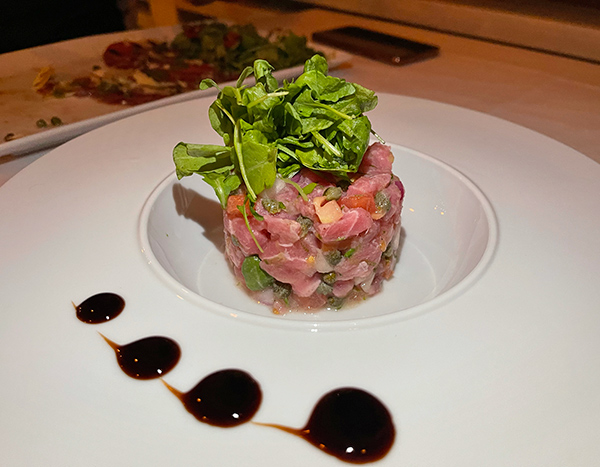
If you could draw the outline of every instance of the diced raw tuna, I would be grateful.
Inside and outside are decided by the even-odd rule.
[[[246,220],[237,209],[224,210],[224,225],[227,257],[242,285],[247,283],[242,270],[247,258],[256,256],[260,259],[259,266],[268,279],[263,290],[247,290],[256,300],[272,305],[274,313],[283,313],[292,310],[317,310],[324,307],[337,309],[346,303],[363,299],[380,291],[384,280],[392,276],[399,252],[400,220],[404,191],[403,183],[391,173],[393,157],[389,147],[376,142],[367,150],[357,174],[350,174],[350,185],[327,174],[318,173],[303,169],[291,179],[301,188],[316,184],[308,194],[300,193],[294,185],[280,180],[259,195],[255,205],[256,216],[249,214]],[[321,199],[324,203],[334,201],[339,207],[337,217],[321,219],[315,209],[322,209]],[[233,196],[245,195],[242,190]],[[248,231],[247,220],[252,231]]]

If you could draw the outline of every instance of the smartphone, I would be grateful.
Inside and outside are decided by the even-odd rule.
[[[354,54],[363,56],[392,65],[400,66],[434,57],[439,54],[439,47],[358,27],[349,26],[340,28],[313,33],[312,38],[314,42],[338,48]]]

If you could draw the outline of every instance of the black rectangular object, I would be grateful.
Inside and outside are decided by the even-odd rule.
[[[399,66],[435,57],[439,54],[439,47],[427,44],[358,27],[349,26],[340,28],[313,33],[313,41],[338,48],[355,54],[386,63]]]

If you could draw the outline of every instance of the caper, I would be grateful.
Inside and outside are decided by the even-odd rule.
[[[58,117],[57,116],[53,116],[51,119],[51,124],[54,126],[59,126],[63,124],[62,120]]]
[[[39,119],[38,121],[37,119],[36,126],[39,128],[43,128],[48,126],[47,122],[43,119]]]
[[[285,205],[281,202],[274,200],[266,198],[262,198],[262,204],[265,210],[271,214],[276,214],[280,212],[285,209]]]
[[[327,303],[329,308],[335,309],[337,310],[341,308],[343,306],[344,300],[345,299],[333,296],[331,296],[327,298]]]
[[[336,200],[340,198],[342,196],[343,192],[342,188],[341,188],[337,186],[335,187],[330,187],[325,190],[324,195],[327,201]]]
[[[272,286],[273,288],[274,295],[278,298],[287,302],[287,300],[291,294],[292,289],[290,284],[284,283],[277,281],[275,281]]]
[[[327,295],[333,292],[333,287],[325,282],[321,282],[318,287],[317,286],[316,292],[323,295]]]
[[[336,279],[336,273],[332,271],[324,274],[323,274],[322,278],[323,282],[327,284],[332,285],[335,283]]]
[[[388,196],[383,192],[381,191],[375,195],[375,204],[378,211],[382,211],[385,212],[389,211],[391,207],[391,203]]]
[[[327,261],[330,265],[335,266],[341,261],[343,256],[339,250],[332,250],[324,254]]]
[[[300,215],[300,216],[297,217],[296,221],[300,224],[301,228],[300,236],[302,237],[306,235],[311,227],[312,227],[313,223],[310,218],[306,217]]]
[[[382,256],[384,258],[391,258],[394,254],[393,242],[390,242],[387,246]]]

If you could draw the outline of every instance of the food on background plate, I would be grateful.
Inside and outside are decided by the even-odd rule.
[[[257,60],[243,71],[235,86],[223,87],[208,111],[212,127],[223,137],[224,146],[186,143],[180,143],[174,148],[173,155],[178,178],[198,173],[212,186],[223,208],[226,254],[238,279],[255,299],[271,306],[276,313],[298,310],[339,309],[345,304],[364,299],[380,291],[384,281],[392,276],[399,252],[400,220],[404,190],[402,183],[392,172],[393,156],[389,147],[381,142],[369,143],[372,132],[370,120],[363,114],[376,106],[377,98],[373,91],[328,74],[327,60],[318,54],[305,62],[304,73],[292,82],[284,82],[281,88],[272,74],[273,68],[266,60]],[[253,73],[256,85],[247,88],[242,82]],[[213,80],[203,80],[200,88],[219,87]]]
[[[251,65],[257,59],[266,59],[278,70],[301,64],[316,52],[307,45],[306,38],[290,32],[274,32],[266,37],[258,33],[253,25],[228,25],[216,21],[208,20],[183,26],[183,30],[170,42],[160,42],[149,40],[143,42],[123,41],[110,44],[102,55],[103,65],[96,65],[87,75],[74,78],[60,78],[51,67],[42,68],[32,86],[39,94],[55,97],[92,97],[108,104],[135,105],[197,89],[200,82],[207,77],[219,83],[235,79],[246,66]]]

